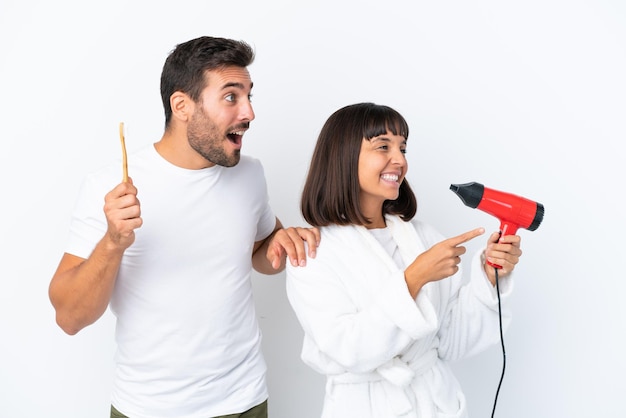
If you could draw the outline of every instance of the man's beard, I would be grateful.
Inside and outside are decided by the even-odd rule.
[[[228,155],[225,151],[222,143],[229,140],[224,138],[217,127],[204,112],[201,108],[200,110],[195,112],[188,126],[187,135],[190,146],[204,158],[208,161],[220,166],[229,167],[237,165],[240,160],[240,149],[235,149],[232,155]]]
[[[236,149],[232,155],[227,155],[223,148],[215,146],[209,146],[212,144],[206,144],[200,147],[196,147],[191,137],[189,137],[189,141],[192,147],[197,152],[203,157],[207,160],[217,165],[228,167],[232,167],[238,164],[240,160],[240,150]],[[213,144],[220,141],[211,140]]]

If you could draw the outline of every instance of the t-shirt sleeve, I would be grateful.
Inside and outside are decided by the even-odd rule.
[[[272,233],[276,224],[276,217],[269,203],[269,196],[263,167],[260,162],[256,161],[257,164],[255,177],[257,181],[255,183],[257,188],[262,191],[262,201],[260,210],[260,214],[257,226],[257,233],[254,241],[259,241],[264,239]]]
[[[93,177],[88,175],[83,182],[80,188],[71,217],[69,234],[65,252],[83,258],[88,258],[97,244],[102,238],[107,229],[106,220],[103,210],[105,192],[103,192],[96,185]]]

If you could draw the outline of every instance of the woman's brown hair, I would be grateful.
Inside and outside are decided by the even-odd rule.
[[[370,221],[362,212],[359,206],[360,187],[358,177],[358,162],[363,139],[369,140],[388,132],[408,138],[409,130],[406,120],[395,110],[387,106],[370,103],[358,103],[341,108],[332,114],[321,129],[312,157],[301,199],[301,211],[304,218],[310,225],[318,227],[334,224],[341,225],[367,225]],[[383,214],[397,214],[405,221],[412,219],[417,210],[417,200],[405,177],[400,186],[398,199],[385,201],[383,205]]]

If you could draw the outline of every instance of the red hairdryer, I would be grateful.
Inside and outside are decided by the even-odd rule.
[[[471,182],[463,184],[451,184],[450,189],[456,193],[466,206],[473,208],[477,208],[498,218],[501,222],[500,229],[501,236],[506,235],[514,235],[519,227],[532,231],[536,230],[542,222],[544,214],[544,208],[542,204],[519,196],[485,187],[481,183]],[[500,266],[487,262],[495,268],[502,268]]]

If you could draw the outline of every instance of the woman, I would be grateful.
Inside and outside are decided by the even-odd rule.
[[[332,114],[321,130],[313,155],[301,200],[302,215],[309,224],[320,228],[323,243],[304,268],[287,267],[287,295],[305,333],[302,354],[303,361],[318,372],[328,376],[322,418],[467,417],[466,399],[447,362],[476,353],[499,341],[499,318],[495,271],[486,261],[500,265],[498,286],[503,303],[511,291],[511,274],[521,255],[520,237],[516,235],[500,237],[498,231],[489,237],[486,248],[473,258],[470,282],[463,281],[459,265],[465,242],[485,232],[479,228],[446,240],[428,224],[414,218],[417,207],[416,199],[406,179],[407,163],[405,155],[409,130],[405,119],[392,108],[371,103],[361,103],[345,107]],[[510,316],[505,306],[503,317],[506,326]]]

